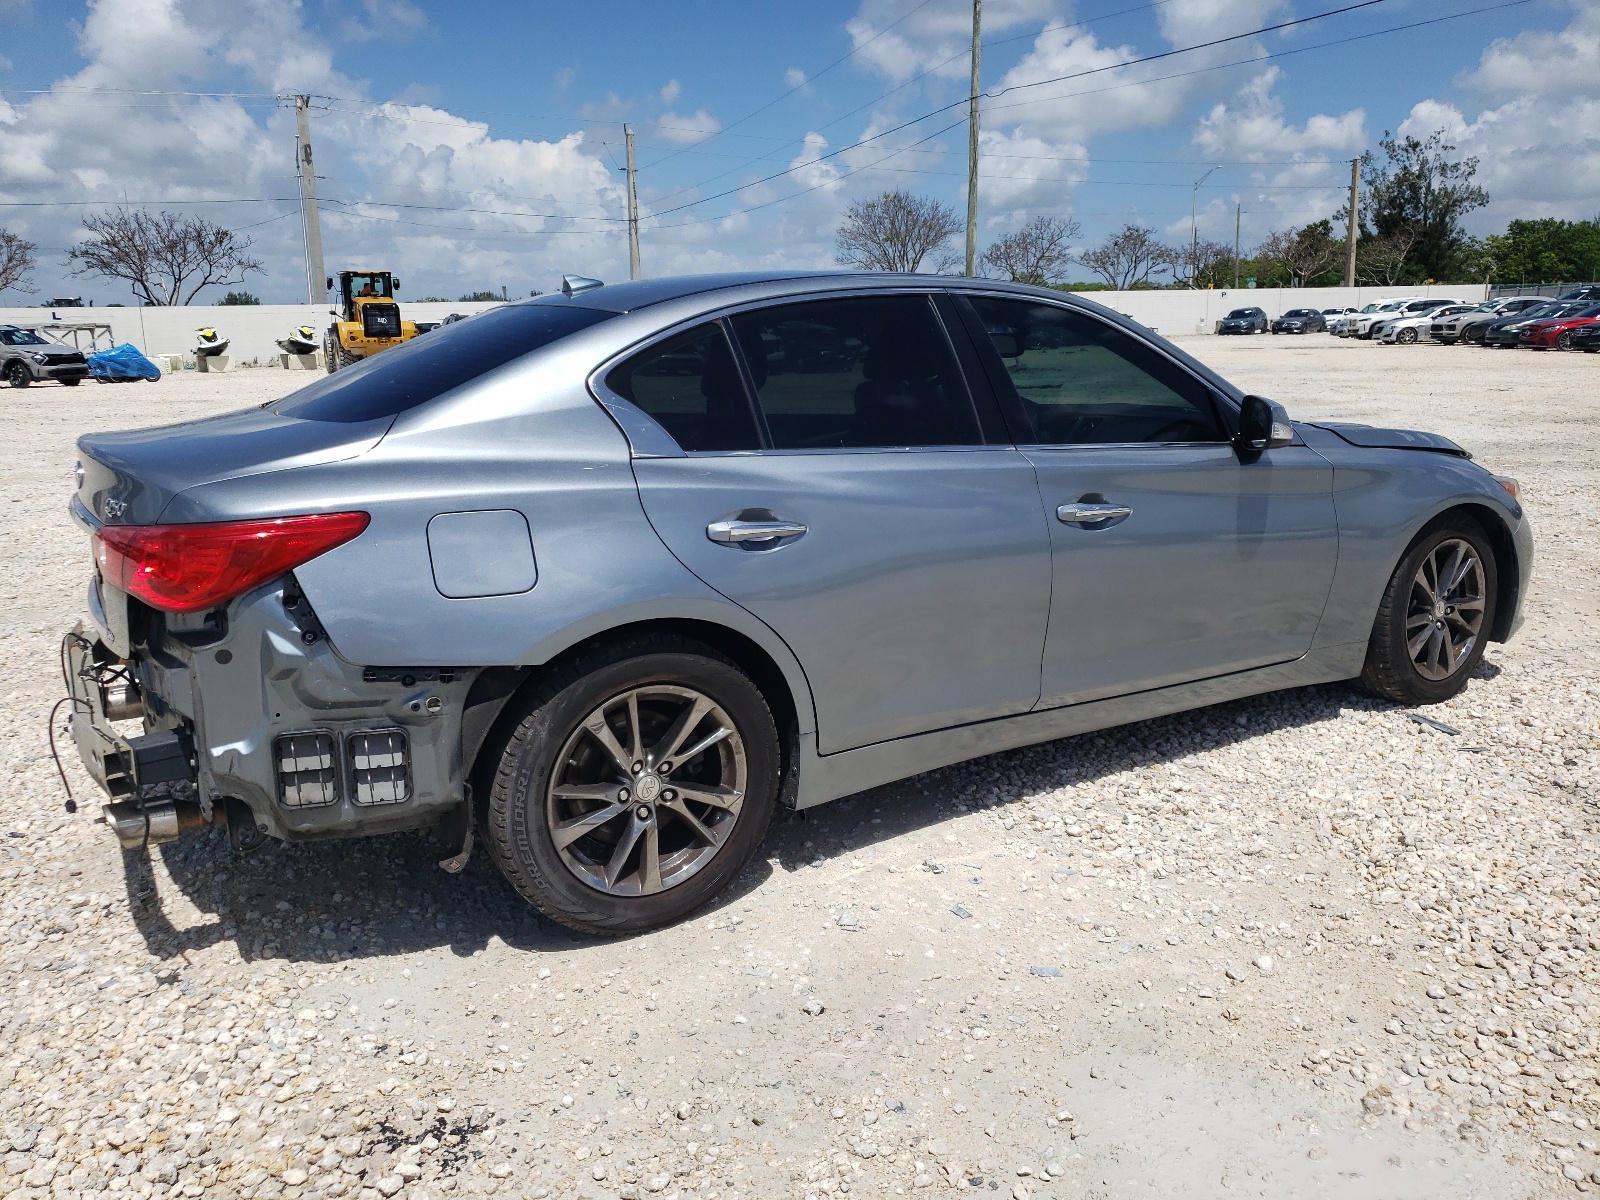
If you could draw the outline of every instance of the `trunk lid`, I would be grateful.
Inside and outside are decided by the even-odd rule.
[[[155,524],[174,497],[188,488],[228,479],[357,457],[376,446],[394,420],[391,414],[360,423],[323,422],[283,416],[266,409],[256,408],[167,426],[83,435],[78,441],[81,472],[77,493],[81,504],[101,522],[109,524]]]

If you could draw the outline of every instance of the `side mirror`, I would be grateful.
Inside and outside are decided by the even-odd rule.
[[[334,279],[331,277],[326,277],[325,284],[326,288],[331,290],[334,286]]]
[[[400,280],[397,278],[392,279],[392,291],[397,294],[401,287]]]
[[[1269,449],[1290,445],[1294,438],[1294,432],[1285,409],[1277,403],[1256,395],[1245,396],[1241,406],[1239,432],[1234,444],[1239,451],[1247,453],[1259,453]]]

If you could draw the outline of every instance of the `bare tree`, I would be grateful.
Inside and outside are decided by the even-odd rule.
[[[1291,275],[1291,286],[1300,287],[1332,266],[1343,251],[1344,242],[1332,239],[1330,221],[1322,220],[1303,227],[1295,227],[1271,233],[1257,250],[1256,257],[1280,264]]]
[[[34,254],[37,248],[35,244],[6,230],[0,229],[0,291],[12,289],[29,292],[37,290],[28,283],[27,278],[35,265]]]
[[[1234,257],[1233,247],[1218,242],[1202,240],[1190,245],[1180,245],[1174,249],[1171,265],[1176,275],[1192,287],[1201,287],[1208,283],[1218,287],[1226,280],[1231,280]]]
[[[899,189],[865,201],[857,201],[849,207],[837,234],[835,261],[873,271],[916,272],[928,255],[936,251],[964,225],[953,209],[935,198],[920,196]]]
[[[1417,229],[1403,225],[1391,234],[1363,240],[1357,244],[1357,275],[1360,282],[1380,286],[1392,286],[1399,281],[1409,256],[1418,239]]]
[[[1172,265],[1176,254],[1172,249],[1156,239],[1154,230],[1130,224],[1099,246],[1080,255],[1079,260],[1107,282],[1112,288],[1124,290],[1146,281],[1155,271]]]
[[[238,284],[248,272],[262,270],[261,263],[247,255],[251,242],[200,217],[185,218],[179,215],[118,208],[116,212],[88,217],[83,224],[90,238],[69,252],[69,259],[78,264],[73,274],[97,274],[127,281],[141,303],[156,305],[188,304],[206,286]]]
[[[1081,235],[1081,225],[1075,219],[1038,216],[1021,229],[991,244],[981,257],[985,266],[1014,282],[1047,287],[1061,278],[1071,258],[1069,244]]]

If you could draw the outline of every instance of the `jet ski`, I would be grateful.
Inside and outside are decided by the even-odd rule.
[[[290,336],[276,341],[279,348],[289,354],[308,355],[315,353],[318,348],[315,332],[310,326],[302,325],[291,332]]]
[[[208,357],[220,355],[226,352],[230,344],[230,340],[221,336],[213,327],[204,327],[197,330],[199,337],[195,351],[196,355]]]

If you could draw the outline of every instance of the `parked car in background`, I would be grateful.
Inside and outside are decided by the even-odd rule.
[[[1560,295],[1558,299],[1565,301],[1577,301],[1581,300],[1594,301],[1600,301],[1600,284],[1590,284],[1575,288]]]
[[[1573,333],[1571,348],[1589,353],[1600,352],[1600,321],[1577,328]]]
[[[1468,311],[1443,318],[1436,313],[1430,326],[1430,336],[1443,343],[1450,344],[1468,341],[1470,331],[1499,317],[1520,311],[1538,302],[1534,299],[1516,298],[1505,298],[1497,300],[1484,302],[1474,306]]]
[[[126,847],[225,822],[239,845],[440,828],[461,867],[475,830],[516,890],[550,918],[588,933],[627,935],[682,918],[724,891],[759,849],[777,807],[804,808],[975,756],[1283,688],[1350,679],[1405,706],[1445,701],[1468,687],[1488,643],[1514,635],[1532,566],[1533,536],[1511,480],[1499,479],[1441,435],[1336,423],[1293,423],[1279,405],[1245,393],[1149,330],[1077,296],[983,279],[842,273],[659,278],[516,302],[432,331],[266,405],[169,428],[84,435],[71,512],[93,545],[87,623],[64,639],[73,738]],[[194,799],[149,794],[155,781],[194,784]]]
[[[1427,335],[1431,325],[1438,317],[1456,315],[1472,311],[1476,306],[1464,304],[1456,304],[1429,311],[1395,317],[1374,326],[1373,340],[1393,344],[1414,344]]]
[[[1264,310],[1257,307],[1233,309],[1220,323],[1217,330],[1218,334],[1244,334],[1267,333],[1269,322]]]
[[[1293,333],[1300,334],[1327,331],[1327,323],[1322,313],[1314,309],[1302,308],[1289,310],[1270,324],[1272,334]]]
[[[1419,316],[1426,316],[1447,307],[1463,305],[1462,301],[1450,299],[1422,298],[1407,301],[1391,313],[1382,315],[1368,324],[1364,332],[1358,335],[1370,339],[1378,338],[1387,324],[1394,321],[1408,319]]]
[[[1521,330],[1526,325],[1565,316],[1589,306],[1584,301],[1568,302],[1550,302],[1530,307],[1519,313],[1502,317],[1484,326],[1481,342],[1484,346],[1494,348],[1516,348],[1520,343]]]
[[[1571,349],[1574,331],[1600,319],[1600,303],[1590,302],[1567,314],[1524,324],[1519,331],[1518,343],[1520,347],[1535,349]]]
[[[24,388],[37,381],[55,380],[67,386],[75,386],[89,374],[85,356],[77,350],[48,340],[35,331],[15,326],[0,326],[0,376],[11,388]]]
[[[1358,313],[1353,314],[1340,323],[1339,336],[1363,338],[1372,323],[1398,311],[1407,302],[1408,298],[1398,298],[1387,301],[1373,303],[1363,307]]]
[[[1358,310],[1352,307],[1335,307],[1322,310],[1322,315],[1330,320],[1333,318],[1356,313]]]

